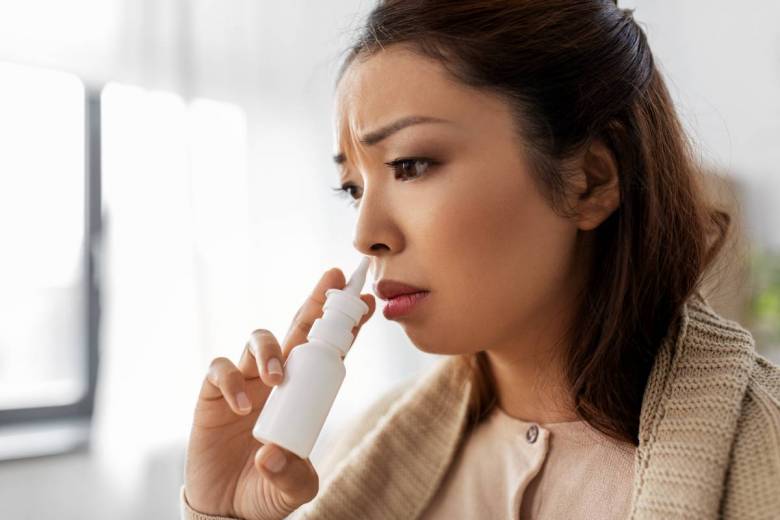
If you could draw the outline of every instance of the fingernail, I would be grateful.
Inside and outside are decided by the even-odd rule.
[[[238,393],[236,398],[238,403],[239,409],[244,410],[251,409],[252,405],[250,400],[245,392]]]
[[[274,357],[269,360],[267,364],[268,369],[269,373],[273,374],[277,374],[281,375],[283,373],[281,364],[279,360]]]
[[[284,454],[278,449],[274,448],[271,455],[265,460],[263,464],[265,468],[272,472],[276,473],[282,470],[286,463],[286,458]]]

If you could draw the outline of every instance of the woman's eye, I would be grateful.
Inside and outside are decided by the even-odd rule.
[[[336,195],[345,198],[350,199],[350,205],[356,208],[356,201],[359,200],[359,196],[357,196],[357,192],[359,191],[359,187],[354,184],[347,182],[341,186],[332,188]]]
[[[410,175],[414,178],[420,177],[424,174],[428,167],[434,164],[434,161],[429,159],[420,157],[421,158],[400,158],[385,164],[394,170],[397,175],[403,177]]]
[[[421,158],[401,158],[385,163],[388,166],[396,173],[396,178],[400,178],[404,179],[409,178],[413,179],[420,177],[426,173],[429,167],[438,163],[432,159]],[[332,188],[336,195],[349,199],[350,205],[357,208],[357,202],[360,200],[362,191],[360,187],[350,182],[347,182],[339,187]]]

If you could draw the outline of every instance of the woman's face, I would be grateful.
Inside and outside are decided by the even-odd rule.
[[[431,291],[409,315],[394,318],[421,351],[440,354],[461,354],[496,348],[516,353],[517,345],[532,345],[563,325],[564,302],[574,289],[573,256],[577,225],[557,215],[538,192],[531,177],[528,160],[517,143],[508,103],[496,96],[464,86],[448,78],[439,63],[419,56],[398,45],[386,48],[365,61],[353,61],[341,79],[336,90],[336,153],[345,155],[338,168],[341,184],[352,184],[357,214],[354,245],[361,253],[371,257],[374,280],[393,279]],[[361,142],[360,138],[400,119],[412,116],[429,117],[447,121],[412,124],[372,144]],[[384,163],[405,158],[422,158],[430,162],[407,161],[393,169]]]

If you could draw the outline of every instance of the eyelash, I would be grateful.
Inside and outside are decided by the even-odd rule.
[[[424,173],[418,174],[411,179],[413,180],[427,175],[427,170],[431,167],[439,163],[429,158],[421,157],[407,157],[405,158],[399,158],[384,164],[390,167],[393,171],[397,172],[401,164],[410,162],[415,163],[424,163],[428,165]],[[347,182],[341,186],[332,188],[336,195],[349,200],[351,205],[354,207],[359,199],[354,196],[352,189],[358,189],[359,187],[353,183]]]

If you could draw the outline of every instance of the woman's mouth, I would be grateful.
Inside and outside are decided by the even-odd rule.
[[[409,314],[414,310],[418,308],[421,302],[425,300],[430,293],[429,291],[422,291],[408,294],[402,294],[394,297],[387,300],[387,303],[383,309],[383,314],[387,319],[391,319]]]

